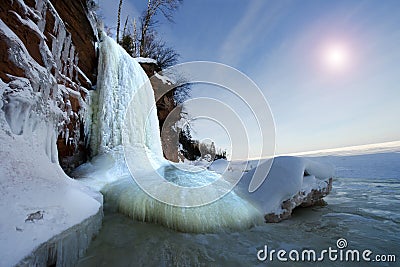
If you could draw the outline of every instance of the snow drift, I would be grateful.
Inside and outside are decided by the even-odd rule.
[[[249,193],[247,189],[254,170],[252,169],[244,175],[238,184],[236,189],[239,194],[252,202],[265,214],[273,213],[280,214],[283,212],[281,205],[284,201],[288,200],[300,192],[306,197],[313,189],[320,190],[328,186],[324,179],[333,177],[334,173],[334,167],[327,164],[323,164],[303,158],[297,157],[276,157],[273,162],[271,169],[262,185],[254,193]]]
[[[2,253],[0,260],[0,265],[7,266],[18,264],[47,265],[62,259],[65,264],[75,263],[87,247],[92,237],[100,229],[102,213],[101,197],[65,175],[58,163],[56,143],[56,127],[52,117],[56,112],[39,101],[47,101],[40,92],[35,92],[28,80],[21,79],[6,84],[0,81],[0,92],[7,90],[16,90],[15,82],[24,82],[25,91],[17,91],[8,97],[0,114],[0,155],[1,159],[0,170],[0,208],[2,212],[0,219],[0,249]],[[28,215],[39,211],[43,215],[34,220],[26,220]],[[53,255],[48,255],[47,246],[50,240],[57,244],[52,250]],[[71,235],[67,234],[69,227],[75,227]],[[48,100],[47,104],[51,107],[52,101]],[[26,256],[25,262],[19,262]]]

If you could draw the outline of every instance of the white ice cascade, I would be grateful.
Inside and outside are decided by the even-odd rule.
[[[158,223],[177,230],[187,232],[210,232],[248,228],[263,221],[261,213],[249,203],[241,198],[232,191],[217,201],[207,205],[193,208],[185,208],[168,205],[153,198],[144,192],[135,182],[128,170],[122,150],[122,142],[129,143],[129,147],[134,149],[134,166],[139,169],[148,168],[149,159],[153,168],[150,172],[142,171],[137,173],[155,173],[154,169],[160,170],[164,168],[169,180],[181,186],[194,186],[206,183],[219,177],[216,173],[204,170],[200,172],[185,172],[179,169],[169,168],[172,164],[163,158],[158,121],[155,106],[154,92],[147,76],[139,64],[130,56],[111,38],[104,36],[102,41],[99,45],[99,70],[96,94],[93,98],[95,103],[92,108],[93,116],[91,139],[90,143],[92,149],[97,156],[89,163],[80,166],[75,172],[73,176],[102,192],[109,206],[137,220]],[[165,190],[156,178],[151,186],[157,190]],[[178,191],[169,191],[165,193],[173,197],[180,196]],[[152,181],[152,176],[145,175],[140,177]],[[124,121],[126,113],[129,121]]]
[[[127,54],[125,50],[115,43],[115,41],[106,35],[99,46],[99,66],[97,90],[98,95],[97,102],[93,110],[93,122],[91,140],[91,147],[95,154],[100,154],[108,151],[122,144],[123,135],[128,134],[130,143],[139,145],[144,149],[148,149],[154,153],[159,159],[163,158],[161,143],[159,136],[158,120],[154,103],[154,94],[149,80],[146,74],[140,65]],[[129,105],[131,101],[135,102],[130,104],[138,108],[128,110],[135,113],[130,115],[135,119],[124,126],[124,119]]]

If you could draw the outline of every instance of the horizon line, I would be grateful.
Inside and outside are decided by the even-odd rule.
[[[390,141],[377,143],[373,143],[360,145],[356,145],[324,149],[307,151],[299,152],[295,152],[275,154],[274,157],[287,156],[317,156],[340,155],[358,155],[375,153],[380,152],[400,152],[400,140],[395,141]],[[230,161],[253,160],[266,159],[264,158],[250,157],[247,159],[230,159]]]
[[[278,154],[275,156],[285,156],[306,155],[325,154],[334,153],[339,153],[341,152],[347,154],[351,152],[365,152],[374,153],[379,151],[383,152],[388,151],[393,151],[389,149],[398,148],[400,152],[400,140],[395,141],[391,141],[376,143],[365,144],[340,147],[323,149],[307,151],[299,152],[294,152]]]

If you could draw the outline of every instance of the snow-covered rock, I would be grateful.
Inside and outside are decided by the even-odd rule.
[[[242,175],[240,180],[235,189],[238,194],[248,200],[254,205],[259,208],[264,215],[267,222],[276,222],[288,218],[295,207],[300,206],[309,206],[320,203],[320,200],[330,192],[332,188],[332,178],[334,175],[334,167],[328,164],[325,164],[305,158],[284,156],[274,158],[272,166],[266,178],[260,187],[255,191],[251,193],[248,190],[250,182],[253,177],[258,161],[252,161],[248,162],[244,161],[230,162],[221,159],[214,162],[209,168],[221,174],[230,175]]]
[[[93,14],[88,8],[85,1],[81,3],[76,1],[26,1],[20,0],[16,1],[3,1],[0,11],[0,80],[9,88],[0,92],[3,100],[7,120],[10,124],[12,132],[19,133],[21,125],[15,124],[16,121],[22,122],[21,117],[14,121],[9,115],[13,109],[24,109],[26,116],[34,112],[53,122],[56,128],[56,136],[61,166],[66,170],[70,170],[86,160],[86,155],[84,123],[89,102],[88,92],[95,83],[96,79],[95,75],[97,62],[94,42],[96,41],[96,30],[92,28],[93,20]]]
[[[181,119],[182,106],[178,105],[175,101],[174,97],[175,87],[175,80],[163,74],[161,69],[155,60],[146,58],[135,58],[150,79],[151,84],[154,91],[155,101],[156,99],[157,114],[161,131],[161,139],[164,156],[169,160],[175,162],[179,162],[178,149],[179,141],[178,134],[175,128],[175,123]]]
[[[142,57],[136,57],[135,60],[139,63],[157,64],[157,61],[155,59]]]
[[[59,164],[57,143],[63,156],[71,156],[84,141],[83,121],[87,114],[88,92],[96,78],[91,75],[95,65],[94,34],[87,17],[86,2],[37,0],[38,1],[2,1],[0,9],[0,201],[1,214],[0,219],[0,266],[26,265],[41,266],[54,264],[63,265],[73,265],[86,249],[91,239],[101,226],[102,210],[102,195],[92,191],[66,176]],[[80,27],[81,33],[73,27]]]
[[[291,216],[293,209],[297,207],[324,206],[328,204],[322,199],[329,194],[332,189],[332,183],[333,179],[329,177],[329,179],[322,182],[317,180],[313,177],[305,176],[304,179],[306,185],[302,187],[300,191],[296,194],[290,198],[282,202],[280,212],[272,212],[264,215],[266,222],[275,223],[287,219]],[[313,188],[310,190],[308,189]]]
[[[41,266],[57,262],[65,264],[72,263],[84,252],[93,236],[99,229],[101,225],[102,209],[102,196],[92,191],[66,176],[56,161],[52,162],[54,158],[50,148],[55,146],[54,126],[47,122],[36,121],[34,128],[29,122],[25,122],[23,135],[14,135],[4,117],[4,112],[0,110],[0,156],[1,160],[0,169],[0,207],[1,211],[0,220],[0,266],[12,266],[24,259],[24,264],[36,265]],[[39,214],[39,216],[32,216],[32,214]]]

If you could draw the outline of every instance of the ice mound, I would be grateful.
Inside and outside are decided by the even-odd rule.
[[[167,204],[157,200],[142,190],[133,179],[124,163],[121,150],[117,146],[115,150],[94,158],[91,163],[85,164],[75,170],[73,176],[80,177],[81,182],[103,192],[106,207],[124,214],[136,220],[160,224],[178,231],[185,232],[205,233],[209,232],[232,231],[250,228],[263,222],[263,214],[256,208],[233,192],[230,192],[220,199],[212,203],[197,207],[180,207]],[[163,173],[165,179],[180,186],[193,187],[202,186],[219,179],[220,175],[202,168],[188,165],[185,169],[172,166],[161,167],[158,171]],[[169,191],[155,179],[154,189],[173,198],[186,198],[179,190]],[[196,168],[197,173],[190,169]],[[152,177],[144,177],[150,180]]]
[[[250,228],[258,224],[263,223],[263,218],[261,213],[249,203],[245,201],[235,194],[231,193],[212,203],[198,207],[190,207],[186,208],[169,205],[159,201],[146,194],[131,178],[125,178],[110,184],[106,185],[102,191],[105,197],[106,204],[116,208],[120,212],[129,216],[136,220],[160,224],[175,230],[183,232],[205,233],[210,232],[232,231]],[[174,194],[174,192],[169,193]]]
[[[283,156],[274,158],[271,169],[262,185],[255,191],[251,193],[248,190],[249,185],[256,168],[254,168],[244,173],[235,190],[242,197],[248,200],[256,206],[263,214],[267,215],[265,220],[273,222],[288,218],[295,207],[300,205],[307,206],[317,203],[319,199],[325,196],[330,192],[332,185],[332,180],[328,180],[334,176],[334,166],[313,161],[307,158]],[[237,171],[241,165],[236,163],[236,168],[230,171]],[[256,165],[256,162],[249,162],[249,165]],[[218,167],[222,165],[219,161]]]

